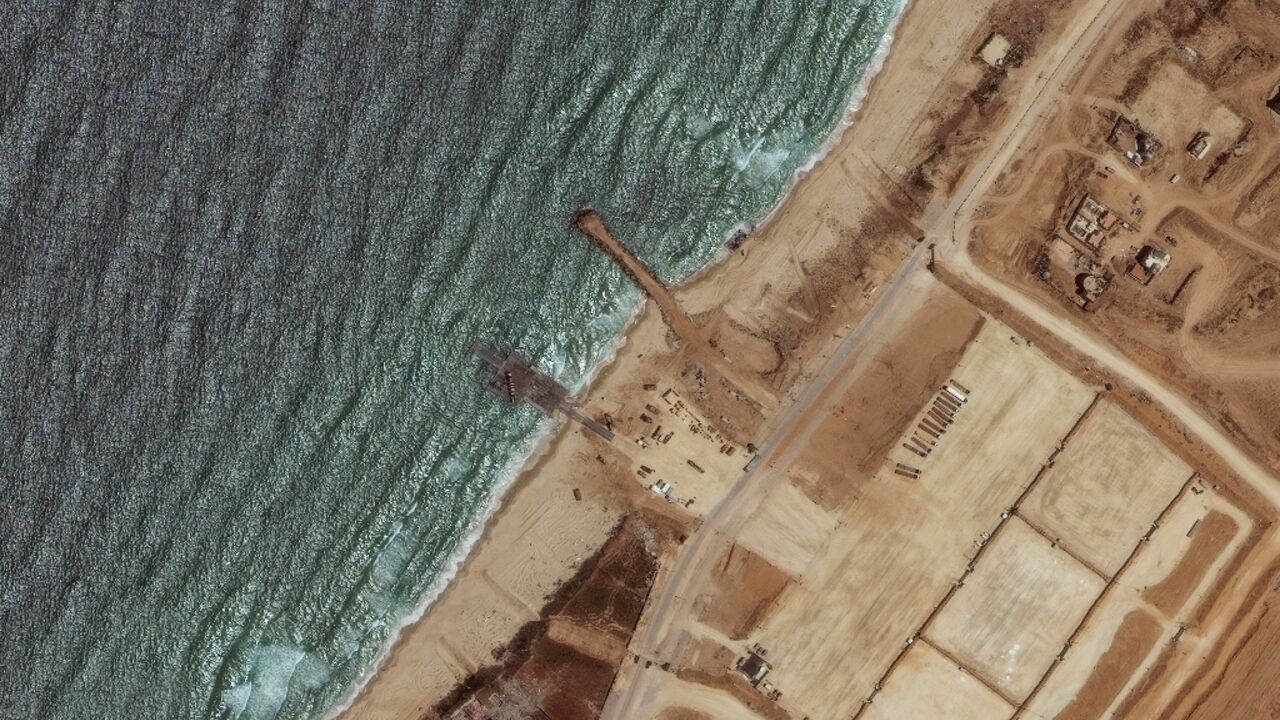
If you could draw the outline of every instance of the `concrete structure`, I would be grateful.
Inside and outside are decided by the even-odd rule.
[[[1153,246],[1147,245],[1138,253],[1138,259],[1148,271],[1155,275],[1164,271],[1169,265],[1172,259],[1170,254],[1163,250]]]
[[[1086,193],[1067,223],[1068,234],[1096,251],[1101,249],[1105,233],[1115,227],[1119,218],[1104,205],[1090,195]]]
[[[1171,261],[1171,256],[1168,252],[1146,244],[1137,254],[1134,261],[1128,266],[1127,273],[1136,280],[1145,285],[1150,283],[1155,277],[1166,269]]]
[[[748,656],[741,658],[737,661],[736,668],[754,686],[758,686],[763,680],[771,668],[757,652],[751,652]]]
[[[1078,276],[1079,292],[1087,301],[1094,301],[1105,291],[1109,284],[1108,279],[1104,276],[1086,273]]]
[[[1140,263],[1136,261],[1131,262],[1127,269],[1127,274],[1132,278],[1145,286],[1150,283],[1153,277],[1149,271]]]
[[[1205,131],[1199,131],[1193,137],[1187,147],[1187,151],[1190,156],[1197,160],[1202,160],[1208,153],[1211,147],[1211,143],[1209,137],[1209,133]]]
[[[1120,152],[1134,165],[1138,167],[1144,166],[1161,147],[1161,143],[1151,134],[1147,132],[1137,123],[1120,114],[1117,119],[1107,142],[1115,149]]]

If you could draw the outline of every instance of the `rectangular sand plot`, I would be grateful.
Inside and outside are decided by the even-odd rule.
[[[772,490],[738,536],[738,543],[754,552],[793,577],[800,578],[816,553],[823,549],[831,532],[835,528],[837,520],[812,501],[791,483],[784,483]]]
[[[821,547],[805,549],[813,556],[798,582],[787,587],[752,639],[766,646],[773,666],[769,679],[783,694],[781,706],[795,716],[821,720],[850,717],[969,562],[981,535],[997,526],[1002,511],[1011,505],[1094,397],[1091,391],[1034,349],[1010,342],[1008,327],[988,321],[956,367],[953,378],[971,390],[970,398],[917,480],[895,476],[893,455],[866,484],[836,527],[823,535]],[[779,511],[762,507],[752,522]]]
[[[1203,597],[1253,525],[1246,514],[1212,491],[1186,492],[1162,521],[1158,529],[1093,612],[1062,663],[1057,666],[1027,707],[1027,717],[1044,717],[1065,720],[1106,717],[1106,711],[1093,712],[1120,702],[1171,640],[1185,614]],[[1162,626],[1162,634],[1152,642],[1150,625],[1153,620]]]
[[[925,632],[929,640],[953,655],[1015,702],[1027,697],[1106,584],[1101,578],[1059,549],[1015,516],[1000,530],[978,562],[974,570]]]
[[[656,680],[658,691],[652,705],[658,712],[642,717],[663,720],[670,718],[732,718],[744,720],[764,720],[728,691],[678,679],[672,674],[654,667],[646,669],[641,668],[636,672],[637,676],[645,675]]]
[[[1093,567],[1110,576],[1116,573],[1160,512],[1174,498],[1193,470],[1118,406],[1105,400],[1097,405],[1020,508],[1020,513]]]
[[[1144,562],[1147,558],[1142,556],[1125,575],[1126,582],[1135,587],[1144,587],[1143,597],[1168,618],[1178,618],[1206,583],[1232,555],[1237,544],[1245,539],[1245,528],[1252,524],[1243,513],[1234,508],[1210,509],[1205,510],[1193,505],[1200,497],[1191,496],[1183,499],[1165,519],[1165,523],[1154,535],[1151,542],[1143,548],[1144,554],[1177,562],[1154,582],[1148,581],[1160,570],[1154,561]]]
[[[1111,592],[1097,608],[1061,663],[1054,668],[1045,683],[1027,705],[1029,717],[1041,717],[1068,720],[1097,720],[1105,716],[1104,710],[1114,703],[1141,674],[1142,669],[1171,637],[1176,628],[1159,620],[1136,603],[1130,590],[1118,585],[1119,592]]]
[[[1229,108],[1215,101],[1209,90],[1176,61],[1166,59],[1151,77],[1151,81],[1132,104],[1133,114],[1170,149],[1177,152],[1187,145],[1197,131],[1206,130],[1212,143],[1212,153],[1216,155],[1235,141],[1245,126],[1245,121]]]
[[[892,674],[864,717],[868,720],[899,720],[935,718],[946,718],[950,720],[1007,720],[1015,708],[971,675],[961,670],[953,663],[925,643],[916,643],[907,653]]]

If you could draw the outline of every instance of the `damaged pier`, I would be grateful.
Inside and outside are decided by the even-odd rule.
[[[567,399],[568,390],[553,378],[533,367],[528,360],[514,353],[502,353],[486,343],[474,339],[469,345],[470,350],[494,368],[495,372],[485,386],[512,404],[527,400],[540,408],[549,415],[558,410],[608,441],[612,441],[614,433],[596,421],[581,414]]]

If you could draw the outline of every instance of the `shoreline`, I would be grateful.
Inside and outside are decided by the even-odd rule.
[[[824,140],[805,162],[795,169],[778,198],[759,221],[741,221],[733,225],[724,235],[720,250],[704,265],[677,283],[673,289],[689,285],[719,266],[732,252],[727,246],[732,239],[740,234],[748,235],[764,230],[785,206],[799,184],[841,145],[848,130],[854,126],[857,117],[870,94],[872,83],[879,77],[890,54],[899,28],[914,0],[900,0],[900,6],[888,25],[862,76],[846,97],[845,108],[836,124]]]
[[[345,714],[374,679],[382,667],[394,654],[405,631],[426,616],[434,605],[447,594],[457,578],[461,576],[475,549],[484,541],[494,523],[502,514],[504,499],[519,486],[526,475],[533,475],[563,435],[561,431],[567,418],[556,416],[547,418],[529,438],[526,447],[511,457],[499,475],[484,511],[473,520],[454,554],[445,563],[446,570],[434,579],[426,591],[422,603],[398,623],[359,684],[352,687],[337,704],[325,711],[321,717],[325,720],[333,720]]]
[[[555,456],[557,451],[572,435],[572,425],[562,416],[549,417],[529,439],[526,449],[514,455],[499,474],[487,504],[445,565],[449,569],[432,581],[424,595],[423,602],[397,624],[370,666],[339,700],[320,716],[325,720],[336,720],[346,715],[402,649],[407,631],[422,621],[456,589],[480,547],[493,535],[499,522],[510,509],[508,500],[533,481]],[[792,174],[777,199],[758,221],[738,221],[724,235],[719,250],[701,267],[671,286],[674,291],[705,281],[725,264],[734,252],[727,247],[729,240],[740,233],[750,235],[762,232],[774,223],[792,200],[799,185],[840,147],[870,98],[874,83],[879,78],[892,51],[904,19],[916,3],[911,0],[900,0],[899,5],[862,74],[846,95],[845,108],[823,141]],[[632,333],[647,314],[650,299],[641,291],[635,305],[613,340],[595,363],[571,389],[573,397],[582,400],[617,372],[622,352],[632,341]]]
[[[1037,427],[1052,461],[1115,382],[1118,411],[1156,436],[1134,451],[1172,453],[1169,468],[1202,449],[1203,431],[1178,427],[1200,414],[1134,389],[1144,369],[1094,368],[1108,355],[1015,303],[1005,304],[989,284],[946,281],[947,259],[921,281],[951,298],[954,308],[913,287],[913,306],[885,324],[895,335],[866,338],[860,330],[894,305],[906,247],[915,261],[944,223],[931,212],[945,199],[960,224],[969,197],[985,198],[985,181],[1011,169],[1012,137],[1063,67],[1097,48],[1060,29],[1084,34],[1114,5],[1112,0],[1082,0],[1019,35],[1036,11],[991,0],[986,12],[902,1],[829,138],[798,168],[760,224],[738,223],[703,265],[668,289],[643,278],[654,302],[643,301],[575,389],[584,412],[616,425],[617,443],[605,443],[556,421],[501,490],[450,579],[413,624],[399,630],[346,705],[330,714],[358,720],[420,720],[534,709],[551,718],[666,718],[847,716],[875,698],[892,673],[919,680],[902,660],[920,652],[892,639],[919,636],[940,610],[938,588],[925,588],[914,605],[891,589],[866,602],[862,579],[890,577],[874,563],[899,558],[893,538],[913,534],[957,547],[982,528],[961,526],[1009,504],[997,499],[986,510],[959,507],[954,497],[990,499],[962,488],[933,498],[950,516],[907,521],[893,515],[898,487],[877,483],[880,502],[863,501],[871,471],[896,459],[886,451],[948,375],[964,367],[963,382],[1009,394],[1011,366],[1074,402],[1092,401],[1067,430],[1059,403],[1026,404],[1014,414],[1000,397],[986,407],[1015,431],[1003,445],[1009,467],[1036,462],[1027,449]],[[1157,515],[1117,572],[1079,561],[1105,583],[1079,623],[1061,621],[1065,646],[1091,647],[1113,630],[1096,630],[1095,607],[1117,608],[1107,594],[1181,498],[1209,490],[1241,509],[1234,462],[1226,454],[1209,465],[1169,470],[1182,489]],[[609,627],[614,594],[606,588],[568,613],[554,599],[574,591],[578,568],[594,568],[614,537],[600,534],[601,517],[637,528],[654,574],[627,584],[637,617]],[[988,685],[1009,708],[1062,692],[1082,667],[1080,698],[1095,691],[1094,677],[1113,653],[1110,648],[1091,665],[1049,665],[1032,691],[1016,700]],[[1168,683],[1158,703],[1179,707],[1201,663],[1168,665],[1168,649],[1132,678]],[[952,311],[997,323],[981,341],[984,361],[958,365],[978,331],[956,346],[943,343],[960,325]],[[733,669],[766,646],[777,666],[765,699],[745,686]],[[1235,592],[1221,579],[1193,617],[1231,623],[1257,604],[1251,595],[1218,611],[1219,595]],[[975,49],[1004,31],[1028,52],[1006,72]],[[851,569],[844,549],[863,543],[883,521],[887,548],[863,570]],[[771,469],[775,436],[798,437],[807,461],[787,453],[771,479],[752,485],[752,465]],[[924,694],[888,714],[935,715],[954,700]],[[886,359],[865,377],[842,350],[869,346]],[[1196,625],[1191,635],[1209,639],[1215,652],[1252,646]],[[942,472],[981,484],[995,456],[963,459],[974,472]],[[940,440],[955,409],[934,408],[925,432]],[[796,541],[797,527],[846,537],[837,544]],[[1114,500],[1139,527],[1151,516],[1120,493]],[[606,233],[605,249],[632,272],[638,263]],[[1188,628],[1172,611],[1163,610],[1174,644]],[[955,573],[923,567],[920,576],[942,587]],[[1109,437],[1123,434],[1097,413],[1089,426]],[[1007,360],[1035,339],[1037,360]],[[1228,580],[1246,556],[1218,565]],[[1200,474],[1230,484],[1192,487]],[[855,680],[831,685],[832,670]],[[995,532],[981,531],[980,555]],[[861,633],[895,622],[891,632]],[[1001,437],[980,422],[979,435]]]
[[[398,623],[358,684],[352,686],[335,705],[324,711],[321,720],[335,720],[347,712],[394,654],[405,631],[423,619],[437,602],[444,598],[466,567],[478,547],[490,536],[494,525],[502,515],[506,499],[529,482],[546,463],[564,437],[568,418],[560,414],[547,417],[529,437],[526,446],[512,456],[501,471],[483,510],[470,525],[468,532],[445,564],[448,569],[432,581],[418,606]],[[606,377],[614,366],[620,353],[628,343],[630,332],[644,314],[648,298],[640,291],[636,303],[612,343],[581,379],[570,388],[572,399],[581,396]]]

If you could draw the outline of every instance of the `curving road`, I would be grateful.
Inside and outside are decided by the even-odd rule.
[[[1065,39],[1054,45],[1040,62],[1039,75],[1010,103],[1025,110],[1010,117],[994,136],[946,207],[926,209],[926,224],[938,253],[936,259],[961,279],[994,296],[1053,335],[1087,353],[1108,370],[1146,392],[1223,459],[1241,477],[1269,501],[1280,507],[1280,483],[1187,399],[1168,388],[1110,344],[1074,322],[1062,317],[975,265],[967,249],[977,199],[984,196],[1030,134],[1065,96],[1063,90],[1092,52],[1127,27],[1126,20],[1151,7],[1152,1],[1092,0],[1080,14],[1091,21],[1074,23]],[[692,617],[694,596],[715,562],[765,495],[782,479],[786,468],[803,447],[827,408],[840,396],[839,389],[850,382],[888,322],[919,304],[922,293],[904,296],[920,273],[926,243],[921,244],[855,331],[848,335],[802,396],[787,408],[785,417],[762,446],[756,468],[743,474],[679,553],[666,582],[651,601],[648,627],[632,642],[632,650],[642,658],[659,662],[672,660],[684,622]],[[656,697],[661,675],[637,669],[625,686],[615,689],[602,716],[608,720],[627,720],[646,717]]]
[[[1159,379],[1127,357],[1115,346],[1071,319],[1063,317],[977,266],[969,253],[969,243],[977,204],[1015,155],[1031,131],[1040,126],[1060,94],[1056,86],[1074,74],[1074,70],[1096,45],[1077,45],[1060,62],[1018,119],[1002,135],[991,142],[980,172],[970,178],[930,233],[931,238],[950,236],[950,242],[939,242],[937,262],[965,281],[997,298],[1047,331],[1091,357],[1116,376],[1121,377],[1146,393],[1224,460],[1240,477],[1269,502],[1280,508],[1280,485],[1274,472],[1258,463],[1222,430],[1220,426],[1180,393],[1163,385]],[[1113,22],[1114,15],[1127,4],[1119,0],[1107,0],[1090,25],[1124,27],[1128,24]],[[1150,2],[1128,4],[1127,12],[1139,11]]]

